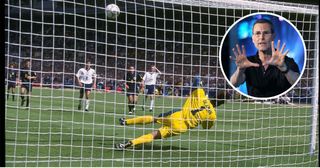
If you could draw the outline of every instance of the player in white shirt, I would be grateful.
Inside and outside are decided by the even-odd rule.
[[[76,75],[77,82],[80,88],[80,92],[78,110],[81,110],[82,104],[85,104],[85,111],[88,111],[89,105],[89,97],[92,87],[95,88],[96,88],[96,72],[95,70],[91,68],[91,62],[89,61],[87,61],[85,67],[85,68],[80,68]],[[85,100],[83,99],[84,93],[85,91]]]
[[[151,72],[146,72],[144,76],[143,77],[143,82],[141,83],[144,83],[146,91],[146,95],[144,100],[143,111],[144,109],[145,103],[148,97],[150,97],[150,112],[154,111],[153,110],[154,102],[154,94],[156,82],[158,75],[162,73],[154,66],[151,67]]]

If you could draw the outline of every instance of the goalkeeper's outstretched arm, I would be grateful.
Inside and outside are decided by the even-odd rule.
[[[214,108],[215,108],[223,104],[224,104],[225,100],[229,97],[226,95],[228,95],[225,90],[219,90],[216,95],[217,96],[210,96],[211,98],[210,97],[210,102]],[[208,119],[202,121],[201,124],[203,129],[208,129],[212,128],[212,127],[214,124],[216,117],[214,113],[209,112]]]
[[[209,98],[211,103],[214,107],[217,107],[223,104],[224,104],[225,100],[229,98],[229,96],[227,92],[225,91],[227,90],[218,90],[216,94],[217,95],[215,95],[210,96],[209,94]]]

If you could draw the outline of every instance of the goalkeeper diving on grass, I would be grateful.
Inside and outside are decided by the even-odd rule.
[[[224,103],[225,91],[218,91],[217,94],[213,93],[207,97],[203,88],[195,88],[185,102],[182,109],[172,110],[168,112],[163,113],[156,117],[147,115],[128,119],[122,118],[119,119],[121,125],[147,124],[153,123],[157,123],[163,125],[159,129],[154,131],[150,133],[128,141],[124,143],[120,143],[115,145],[116,150],[122,150],[126,148],[131,147],[142,144],[149,143],[157,139],[164,139],[169,137],[178,135],[196,127],[201,124],[204,129],[209,129],[213,126],[216,119],[216,114],[215,107],[216,107]]]

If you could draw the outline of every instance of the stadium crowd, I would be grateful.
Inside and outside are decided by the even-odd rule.
[[[123,78],[127,68],[131,65],[135,66],[138,72],[143,75],[149,65],[154,64],[164,73],[158,79],[158,94],[167,95],[188,95],[193,77],[199,75],[202,79],[204,88],[216,88],[218,83],[226,83],[218,65],[218,46],[216,44],[209,46],[210,42],[206,39],[198,43],[194,47],[189,43],[178,42],[174,43],[171,41],[166,42],[159,40],[137,40],[128,36],[121,35],[114,33],[108,33],[106,38],[97,35],[95,40],[90,41],[74,34],[74,29],[66,28],[64,36],[41,36],[41,34],[48,35],[55,33],[51,25],[45,32],[41,33],[42,29],[34,30],[34,35],[27,34],[20,34],[16,32],[10,32],[8,37],[10,41],[5,43],[5,53],[8,59],[5,60],[8,68],[10,63],[15,63],[18,70],[20,67],[20,62],[26,59],[31,59],[32,70],[37,72],[37,79],[33,82],[46,87],[75,87],[75,74],[78,69],[84,66],[84,62],[87,58],[91,60],[97,72],[97,85],[98,90],[106,90],[123,91],[123,87],[124,83]],[[301,80],[298,84],[299,90],[294,89],[287,94],[291,96],[308,97],[312,94],[312,78],[308,78],[308,74],[313,73],[310,66],[307,70],[310,72],[304,74]],[[306,65],[312,66],[313,62]],[[77,40],[73,39],[76,35]],[[117,37],[117,46],[116,43],[116,35]]]

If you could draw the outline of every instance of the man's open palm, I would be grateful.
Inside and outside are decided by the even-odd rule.
[[[274,45],[274,41],[271,42],[272,52],[272,56],[269,60],[264,63],[268,65],[273,65],[279,67],[279,68],[283,67],[285,63],[284,64],[285,56],[288,54],[289,50],[285,50],[287,51],[283,53],[284,49],[286,46],[286,44],[284,43],[281,48],[281,51],[280,48],[280,40],[278,40],[277,47],[275,51]]]
[[[236,57],[235,62],[237,66],[240,70],[243,70],[250,67],[259,67],[259,64],[255,63],[253,63],[247,59],[246,52],[244,45],[242,45],[242,52],[238,44],[236,46],[237,50],[234,48],[232,49],[234,54]]]

